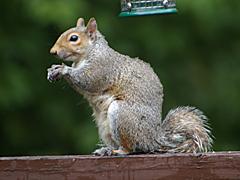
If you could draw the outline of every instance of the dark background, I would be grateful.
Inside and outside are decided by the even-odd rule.
[[[215,140],[214,147],[215,151],[240,149],[240,111],[240,5],[240,1],[236,0],[231,1],[221,0],[181,0],[177,2],[179,13],[175,15],[138,17],[132,18],[121,18],[117,16],[120,10],[120,2],[107,0],[50,0],[2,0],[0,7],[0,151],[0,156],[62,154],[87,154],[94,150],[98,141],[97,130],[91,116],[91,110],[85,100],[74,91],[63,81],[52,84],[46,80],[46,69],[52,64],[62,62],[49,54],[49,50],[59,35],[68,28],[74,26],[78,17],[83,17],[87,20],[91,17],[96,17],[100,31],[105,35],[110,45],[121,53],[139,57],[152,65],[164,85],[165,99],[163,106],[164,116],[170,109],[180,105],[191,105],[201,108],[209,118]]]

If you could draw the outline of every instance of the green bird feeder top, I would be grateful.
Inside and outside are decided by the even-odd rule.
[[[121,13],[118,15],[122,17],[131,16],[140,16],[145,15],[164,14],[170,14],[175,13],[177,12],[176,5],[176,0],[121,0]]]

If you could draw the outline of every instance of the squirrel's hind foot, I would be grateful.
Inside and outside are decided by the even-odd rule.
[[[130,153],[124,150],[120,149],[118,149],[116,150],[109,147],[103,147],[99,149],[96,149],[92,154],[96,156],[125,156],[129,154]]]
[[[119,150],[112,150],[113,155],[116,156],[123,156],[123,157],[128,155],[130,153],[128,151],[121,149],[117,149]]]
[[[109,147],[103,147],[99,149],[96,149],[92,154],[96,156],[109,156],[114,155],[112,153],[113,149]]]

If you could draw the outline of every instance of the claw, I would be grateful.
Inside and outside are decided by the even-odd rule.
[[[52,65],[50,69],[55,69],[62,68],[64,64],[60,64],[62,65]]]

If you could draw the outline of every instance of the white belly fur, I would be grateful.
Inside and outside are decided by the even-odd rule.
[[[102,95],[98,96],[92,96],[87,98],[92,106],[94,111],[93,116],[95,117],[96,123],[98,128],[99,136],[105,145],[114,147],[116,145],[112,138],[112,132],[110,122],[108,117],[109,111],[109,106],[114,102],[115,98],[111,95]]]

